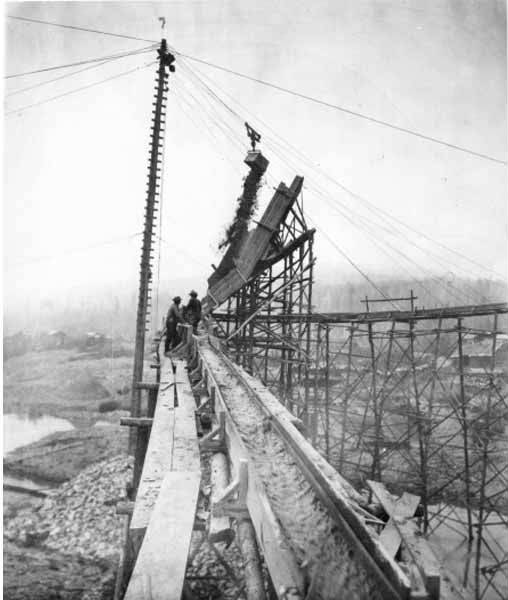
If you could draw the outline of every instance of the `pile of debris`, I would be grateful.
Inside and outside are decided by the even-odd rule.
[[[119,456],[87,468],[70,481],[51,491],[38,508],[23,509],[11,520],[4,523],[4,535],[6,539],[26,546],[40,546],[68,554],[77,555],[87,559],[116,562],[123,542],[122,531],[122,519],[117,516],[115,510],[116,503],[125,497],[125,487],[132,477],[132,458],[123,456]]]

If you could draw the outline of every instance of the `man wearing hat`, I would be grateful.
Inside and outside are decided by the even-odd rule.
[[[175,296],[167,314],[166,323],[165,349],[165,353],[167,353],[181,342],[181,338],[177,330],[177,323],[184,323],[184,321],[180,307],[181,300],[181,296]]]
[[[201,318],[201,313],[202,309],[200,300],[198,299],[198,295],[196,291],[192,290],[189,294],[190,295],[190,299],[185,309],[185,317],[188,322],[192,325],[194,334],[198,333],[197,332],[197,326]]]

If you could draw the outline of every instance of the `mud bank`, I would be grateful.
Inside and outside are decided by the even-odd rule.
[[[115,456],[126,453],[127,448],[128,432],[118,425],[120,418],[120,413],[108,417],[112,422],[86,428],[54,433],[37,442],[18,448],[7,455],[4,459],[4,472],[15,475],[57,484],[67,481],[78,474],[81,470],[101,461],[110,459]]]

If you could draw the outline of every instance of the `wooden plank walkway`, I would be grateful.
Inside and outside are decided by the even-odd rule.
[[[169,471],[164,478],[157,500],[155,504],[124,600],[180,600],[183,587],[188,556],[200,483],[200,473],[192,471]]]
[[[199,448],[195,417],[196,406],[184,362],[167,360],[163,364],[161,380],[152,428],[129,531],[138,557],[125,596],[126,600],[143,599],[179,600],[182,592],[201,479]]]
[[[161,370],[161,382],[149,441],[130,526],[130,531],[136,551],[148,525],[150,515],[160,490],[164,476],[171,468],[175,419],[174,404],[175,406],[174,376],[171,361],[165,361]]]

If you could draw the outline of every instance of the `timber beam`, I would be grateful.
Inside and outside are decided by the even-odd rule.
[[[120,417],[120,425],[124,426],[135,427],[152,427],[153,422],[153,418],[143,417]]]
[[[254,318],[254,323],[257,319],[262,322],[287,322],[304,320],[313,323],[335,323],[339,324],[385,322],[393,321],[402,322],[436,319],[452,319],[508,313],[508,303],[492,303],[488,304],[435,308],[429,309],[416,309],[412,311],[388,311],[366,312],[303,313],[261,315]],[[232,321],[236,316],[214,311],[211,316],[220,322]]]
[[[141,381],[136,383],[136,388],[140,390],[149,390],[157,391],[159,388],[159,383],[149,382],[143,382]],[[159,368],[159,366],[155,366],[154,368]]]

